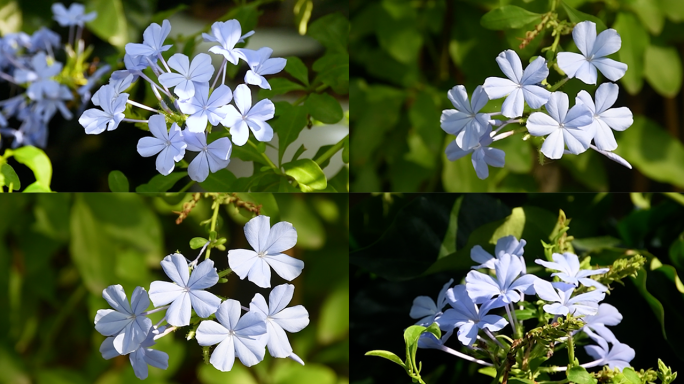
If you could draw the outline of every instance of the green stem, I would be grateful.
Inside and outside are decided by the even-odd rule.
[[[219,278],[223,277],[231,273],[233,271],[230,269],[231,268],[227,269],[218,273]]]
[[[187,191],[190,187],[196,183],[196,181],[192,180],[182,188],[178,191],[180,192],[184,192]]]
[[[308,97],[308,93],[302,96],[293,103],[294,106],[296,106],[300,104]]]
[[[325,84],[323,84],[319,86],[315,89],[316,94],[317,93],[319,93],[328,88],[329,85]]]
[[[260,152],[255,144],[251,141],[248,140],[247,143],[255,149],[257,150],[267,163],[274,171],[277,174],[281,174],[280,170],[278,168],[268,157],[264,152]]]
[[[569,360],[569,364],[571,367],[574,366],[575,361],[574,352],[574,342],[573,338],[571,334],[569,334],[567,340],[567,345]]]
[[[563,85],[569,80],[569,77],[565,77],[549,89],[550,92],[553,92],[560,88]]]
[[[210,234],[215,231],[220,205],[218,201],[214,201],[214,211],[212,216],[210,230]],[[205,260],[209,259],[210,257],[210,253],[213,245],[214,244],[210,243],[207,248],[205,256]]]
[[[317,159],[315,161],[319,166],[323,163],[329,159],[343,147],[344,143],[344,141],[348,139],[349,135],[347,135],[332,147],[325,152]]]

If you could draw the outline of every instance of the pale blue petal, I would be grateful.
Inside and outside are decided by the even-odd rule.
[[[526,126],[529,132],[533,136],[543,136],[551,134],[559,129],[559,123],[550,116],[544,113],[540,112],[533,112],[529,117],[527,121]]]
[[[277,314],[287,306],[291,300],[293,296],[295,286],[291,284],[282,284],[277,286],[270,292],[269,297],[269,307],[270,309],[267,315]]]
[[[201,322],[197,330],[196,334],[196,338],[200,346],[209,346],[214,345],[220,343],[230,336],[230,331],[222,325],[214,321],[205,321],[207,320]]]
[[[215,348],[212,354],[210,359],[210,363],[217,369],[223,372],[230,371],[234,363],[235,355],[234,336],[228,336]]]
[[[587,84],[597,84],[597,72],[595,64],[596,62],[595,60],[591,62],[587,61],[582,62],[580,66],[576,70],[575,77]]]
[[[471,153],[472,149],[469,150],[465,150],[461,149],[455,141],[451,141],[448,145],[445,152],[446,152],[447,159],[451,161],[454,161],[463,157]]]
[[[123,313],[132,314],[133,312],[127,300],[125,292],[121,285],[117,284],[118,285],[112,285],[104,289],[102,296],[110,305],[113,308],[117,311]]]
[[[502,98],[508,95],[516,89],[518,89],[518,85],[512,81],[508,79],[501,78],[495,77],[489,77],[484,81],[483,87],[488,97],[492,100]]]
[[[279,253],[294,247],[297,241],[297,231],[291,223],[282,221],[277,223],[271,228],[265,243],[264,245],[265,249],[268,254]]]
[[[598,149],[606,151],[611,151],[615,150],[618,146],[616,140],[612,131],[608,125],[603,121],[597,118],[592,126],[594,133],[593,139],[595,144]]]
[[[144,357],[145,362],[149,365],[157,368],[164,369],[164,370],[168,368],[168,361],[169,357],[167,353],[160,351],[150,349],[146,349]]]
[[[558,129],[547,136],[542,145],[541,152],[547,157],[551,159],[559,159],[563,156],[564,145],[562,129]]]
[[[603,31],[599,34],[595,40],[593,47],[589,56],[599,57],[603,57],[612,54],[616,52],[620,49],[621,45],[621,40],[620,36],[615,29],[610,28]]]
[[[254,263],[260,260],[256,252],[250,250],[239,249],[235,250],[229,250],[228,257],[229,265],[232,271],[236,273],[242,280],[248,275],[249,271]]]
[[[522,88],[517,88],[512,91],[504,101],[502,105],[502,113],[505,117],[512,118],[518,117],[522,115],[524,108],[524,96]]]
[[[240,319],[241,309],[240,303],[236,300],[230,299],[226,299],[220,306],[217,312],[216,311],[216,316],[220,323],[230,330],[235,330]]]
[[[113,343],[114,337],[107,337],[102,343],[99,349],[100,353],[101,353],[103,358],[107,360],[111,359],[120,355],[116,350],[113,345]]]
[[[557,56],[557,63],[561,70],[566,73],[569,78],[574,78],[581,67],[585,65],[589,65],[586,59],[586,57],[580,54],[569,52],[559,52]]]
[[[268,254],[262,259],[271,266],[278,275],[284,279],[290,281],[294,279],[301,274],[302,270],[304,267],[304,262],[300,260],[284,254],[278,254],[274,255]]]
[[[209,174],[209,168],[207,156],[206,152],[202,151],[193,159],[188,168],[188,173],[191,179],[198,182],[202,182],[205,181]]]
[[[263,360],[265,353],[265,349],[267,338],[264,334],[264,336],[255,338],[244,338],[236,337],[234,341],[235,343],[235,354],[245,366],[249,367],[257,364]]]
[[[284,330],[277,324],[271,321],[267,321],[267,326],[268,340],[267,347],[268,345],[269,354],[274,357],[280,358],[284,358],[289,356],[292,352],[292,348],[290,344],[287,336]]]
[[[447,95],[449,99],[453,105],[457,110],[465,113],[469,115],[473,114],[468,98],[466,88],[462,85],[457,85],[448,91]]]
[[[534,85],[524,85],[522,88],[524,100],[526,101],[531,108],[536,109],[540,108],[548,102],[551,92],[540,86]]]
[[[530,63],[524,71],[521,79],[520,84],[524,85],[528,85],[541,83],[545,79],[546,79],[549,73],[549,70],[546,65],[546,61],[543,57],[539,56],[531,63]],[[531,107],[534,108],[539,108],[537,107]]]
[[[467,323],[462,325],[459,329],[457,334],[458,336],[458,340],[463,344],[467,346],[471,346],[476,339],[479,328],[472,323]]]
[[[590,56],[593,50],[595,44],[596,38],[596,26],[594,22],[588,21],[584,21],[575,25],[572,32],[573,39],[578,48],[583,54],[585,56]]]
[[[471,161],[476,172],[477,177],[482,180],[486,179],[489,175],[489,172],[487,164],[484,160],[484,152],[481,148],[477,148],[479,149],[474,150],[471,158]]]
[[[189,279],[189,273],[188,264],[186,260],[183,255],[175,253],[167,256],[161,261],[161,265],[163,269],[169,278],[174,282],[180,286],[186,287]]]
[[[475,271],[470,271],[465,278],[468,295],[472,298],[474,302],[479,304],[488,300],[493,296],[498,295],[500,292],[499,284],[491,276]]]
[[[131,300],[131,304],[132,312],[138,315],[143,312],[146,311],[149,306],[150,302],[148,294],[144,288],[140,287],[136,287],[132,294]]]
[[[199,317],[206,318],[217,311],[221,303],[221,299],[209,292],[201,290],[191,290],[189,293],[190,300],[193,308]]]
[[[540,279],[536,279],[533,284],[535,289],[536,294],[542,299],[546,301],[555,302],[560,302],[561,299],[557,292],[553,287],[550,282]]]
[[[494,332],[498,331],[504,328],[508,323],[506,319],[500,316],[494,315],[487,315],[483,316],[479,325],[480,328],[486,328]]]
[[[271,286],[270,283],[271,274],[269,264],[265,260],[265,258],[258,258],[251,267],[248,273],[248,279],[258,286],[264,288],[268,288]]]
[[[496,60],[499,66],[502,71],[506,76],[517,84],[521,84],[521,80],[523,76],[523,70],[521,61],[518,55],[515,51],[509,49],[502,52],[497,56]]]
[[[198,264],[194,269],[190,277],[188,282],[188,286],[193,290],[204,289],[214,286],[218,282],[219,278],[218,274],[214,265],[213,260],[207,259]]]
[[[289,332],[294,333],[299,332],[309,324],[309,315],[307,310],[302,305],[299,305],[288,308],[286,308],[271,316],[271,319],[281,327]]]
[[[132,321],[129,315],[109,309],[105,310],[98,310],[95,320],[95,329],[103,335],[106,336],[114,336],[118,334]]]
[[[148,368],[147,364],[144,359],[145,351],[141,348],[134,352],[129,355],[129,359],[134,371],[135,375],[138,379],[143,380],[148,377]]]
[[[152,301],[155,307],[158,307],[169,303],[176,300],[184,291],[184,288],[178,285],[167,282],[159,281],[155,281],[151,283],[149,295],[150,300]]]
[[[608,125],[611,129],[618,131],[624,131],[633,124],[633,115],[629,108],[625,107],[618,108],[609,109],[600,114],[600,119]]]
[[[191,313],[191,301],[188,292],[183,292],[170,306],[167,310],[166,314],[168,323],[175,326],[184,326],[189,325],[190,321]]]
[[[561,315],[566,316],[569,312],[569,311],[568,307],[567,307],[562,304],[558,303],[554,303],[552,304],[548,304],[543,306],[544,311],[551,314],[557,315]]]

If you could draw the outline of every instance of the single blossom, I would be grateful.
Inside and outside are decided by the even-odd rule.
[[[282,58],[270,58],[273,51],[271,48],[263,47],[256,51],[245,49],[240,49],[240,52],[244,60],[246,61],[250,68],[246,73],[244,79],[245,83],[259,86],[260,88],[267,89],[271,89],[270,85],[267,80],[262,76],[269,75],[278,73],[283,70],[286,64],[286,59]]]
[[[580,154],[588,149],[594,133],[591,125],[592,121],[592,115],[589,109],[583,104],[577,104],[568,110],[569,102],[567,94],[560,92],[553,92],[549,98],[546,108],[548,113],[536,112],[531,114],[526,125],[530,134],[534,136],[547,136],[542,145],[541,152],[550,159],[558,159],[562,157],[565,146],[567,145],[568,151],[573,154]]]
[[[414,299],[412,307],[411,307],[409,316],[414,319],[419,319],[415,324],[418,325],[429,326],[438,318],[442,315],[442,310],[447,303],[446,292],[453,283],[454,279],[450,279],[442,288],[440,291],[436,302],[431,298],[427,296],[419,296]]]
[[[267,327],[264,316],[260,312],[250,311],[240,318],[241,307],[239,302],[228,298],[220,306],[216,313],[217,322],[213,321],[201,321],[196,333],[196,338],[200,346],[207,346],[218,344],[210,358],[210,363],[217,369],[224,372],[232,369],[236,355],[244,365],[248,367],[256,364],[263,360],[265,353],[265,347],[268,339],[267,332]]]
[[[191,162],[188,168],[188,173],[191,179],[202,183],[208,176],[210,171],[214,173],[228,166],[232,149],[232,145],[230,141],[227,137],[223,137],[216,140],[209,144],[206,141],[206,135],[204,132],[198,133],[193,132],[186,128],[183,132],[183,137],[187,145],[186,149],[190,151],[200,152]]]
[[[76,26],[83,27],[84,23],[94,20],[97,16],[97,12],[85,13],[84,5],[77,3],[72,3],[67,11],[66,7],[61,3],[54,3],[52,6],[52,10],[54,14],[53,18],[63,27],[70,26]]]
[[[44,97],[49,97],[54,98],[58,97],[59,91],[59,83],[51,79],[62,71],[62,64],[58,61],[48,66],[48,58],[44,52],[39,52],[30,59],[31,69],[17,69],[15,72],[15,80],[19,83],[29,83],[26,94],[33,100],[40,100]]]
[[[596,36],[596,23],[589,21],[584,21],[577,24],[574,28],[572,34],[576,45],[582,54],[563,52],[558,53],[557,60],[558,65],[567,75],[570,78],[576,77],[587,84],[596,84],[597,80],[597,69],[611,81],[616,81],[624,76],[627,69],[627,65],[605,57],[616,52],[621,48],[621,38],[615,29],[607,29]]]
[[[274,288],[269,295],[269,303],[267,304],[262,294],[256,293],[250,304],[250,312],[256,312],[262,314],[266,321],[268,339],[267,344],[270,355],[277,358],[283,358],[291,356],[293,351],[285,332],[295,333],[300,331],[309,324],[309,316],[307,310],[301,305],[285,308],[291,300],[294,292],[294,285],[288,284],[282,284]]]
[[[494,269],[495,261],[502,253],[504,253],[519,257],[522,267],[523,265],[522,273],[526,273],[525,261],[523,257],[524,249],[526,242],[523,238],[519,242],[514,235],[509,235],[498,239],[495,248],[494,256],[486,252],[479,244],[473,247],[470,254],[472,260],[481,264],[470,268],[475,269],[480,269],[485,268],[490,269]]]
[[[449,161],[454,161],[472,153],[471,160],[477,175],[481,179],[486,179],[489,175],[489,171],[488,166],[499,167],[503,167],[505,163],[505,152],[499,149],[489,147],[493,141],[491,134],[491,127],[488,127],[485,131],[477,145],[467,150],[463,150],[456,141],[452,141],[446,148],[446,154]]]
[[[183,113],[190,115],[186,121],[186,126],[191,132],[198,133],[204,133],[208,121],[213,126],[219,124],[227,115],[230,108],[227,104],[232,100],[232,93],[229,87],[225,85],[221,85],[217,88],[209,95],[209,84],[201,84],[196,86],[196,91],[192,98],[178,103],[180,108]]]
[[[229,266],[242,280],[246,277],[255,284],[263,288],[269,288],[271,275],[270,268],[274,269],[277,274],[286,280],[290,281],[300,275],[304,266],[304,262],[282,253],[295,245],[297,240],[297,232],[290,222],[279,222],[270,228],[270,217],[260,215],[247,222],[244,229],[247,240],[254,250],[239,249],[229,250],[228,255]]]
[[[594,132],[594,141],[598,149],[606,151],[614,151],[618,146],[611,129],[618,131],[623,131],[630,127],[633,123],[633,116],[628,107],[610,108],[615,102],[618,96],[618,85],[611,83],[602,83],[595,92],[596,101],[594,102],[588,92],[583,90],[578,93],[576,100],[576,104],[583,104],[589,109],[593,116],[591,125]]]
[[[149,157],[158,154],[156,161],[156,168],[159,173],[163,175],[169,175],[173,170],[176,162],[180,161],[184,156],[187,145],[184,140],[180,128],[174,122],[168,132],[165,120],[164,115],[154,115],[149,118],[148,124],[150,131],[154,137],[144,137],[139,140],[137,147],[138,153],[144,157]]]
[[[463,85],[457,85],[448,92],[448,98],[456,109],[448,109],[443,111],[440,119],[441,127],[444,131],[450,134],[457,135],[456,142],[459,147],[465,150],[471,149],[479,144],[481,138],[486,132],[489,125],[489,113],[478,113],[486,104],[489,100],[486,93],[482,87],[478,86],[473,93],[472,98],[472,102],[468,102],[468,97],[466,89]]]
[[[522,263],[518,257],[505,253],[501,253],[494,263],[494,267],[496,274],[496,278],[477,271],[470,271],[466,277],[466,285],[468,293],[475,303],[479,304],[484,303],[495,297],[500,297],[501,302],[496,304],[507,304],[520,301],[522,293],[529,294],[534,294],[534,283],[539,278],[530,274],[521,275],[523,267]]]
[[[490,99],[506,98],[502,106],[502,115],[511,118],[522,116],[525,101],[532,109],[538,109],[548,101],[550,92],[539,85],[549,74],[545,59],[541,57],[536,58],[523,72],[521,60],[514,50],[506,50],[498,55],[496,60],[502,71],[509,79],[490,77],[485,80],[483,87]]]
[[[105,336],[113,336],[112,345],[119,354],[127,354],[136,350],[147,337],[149,329],[152,327],[152,321],[143,314],[149,305],[150,300],[147,293],[143,287],[136,287],[131,297],[131,304],[128,303],[124,289],[121,285],[113,285],[103,289],[103,298],[115,309],[98,310],[95,319],[95,329]]]
[[[214,68],[211,62],[211,57],[204,53],[200,53],[190,62],[188,56],[176,52],[168,61],[168,66],[174,69],[179,73],[162,73],[159,77],[159,82],[166,87],[175,87],[174,92],[182,100],[186,100],[192,98],[195,94],[197,86],[204,85],[208,88],[208,84],[214,72]]]
[[[596,332],[599,336],[612,343],[617,345],[618,341],[612,331],[605,326],[614,326],[620,323],[623,317],[615,307],[610,304],[604,303],[600,303],[597,314],[586,316],[582,319],[585,323],[583,329],[588,335],[590,329]]]
[[[127,43],[125,46],[125,50],[128,55],[134,56],[143,56],[151,58],[156,63],[157,58],[163,51],[167,51],[173,45],[163,45],[163,44],[171,29],[170,21],[164,19],[161,26],[154,22],[143,31],[143,43]]]
[[[60,35],[45,27],[41,27],[38,31],[34,32],[31,38],[30,42],[31,48],[28,50],[31,52],[36,52],[42,50],[46,50],[49,52],[54,48],[60,47]]]
[[[169,357],[167,353],[149,348],[156,344],[154,338],[162,332],[165,327],[163,327],[158,330],[151,326],[146,338],[135,351],[131,352],[129,356],[129,360],[133,368],[135,374],[139,379],[143,380],[148,377],[148,365],[165,370],[168,368],[168,361]],[[108,360],[120,355],[113,345],[114,337],[108,337],[103,342],[99,350],[104,359]]]
[[[124,112],[129,95],[127,93],[115,94],[115,89],[110,85],[103,85],[93,97],[97,103],[103,110],[95,109],[89,109],[84,112],[79,119],[79,123],[84,127],[87,134],[99,134],[107,130],[115,130],[119,124],[125,117]]]
[[[599,361],[592,366],[608,365],[610,369],[619,368],[621,371],[625,368],[630,366],[630,362],[634,359],[635,353],[634,349],[623,343],[615,343],[610,349],[607,341],[598,336],[593,338],[599,345],[588,345],[584,347],[587,354],[588,354]]]
[[[225,59],[235,65],[237,65],[240,58],[243,57],[239,50],[234,48],[237,43],[243,43],[244,39],[254,34],[253,30],[241,36],[241,26],[238,20],[229,20],[224,22],[216,22],[212,24],[211,30],[211,34],[202,33],[203,40],[206,42],[215,42],[219,43],[219,46],[213,46],[208,50],[213,53],[223,55]]]
[[[544,311],[551,314],[564,316],[570,314],[577,316],[590,315],[594,315],[598,312],[599,302],[605,298],[605,293],[597,290],[592,291],[574,296],[572,296],[576,286],[562,282],[552,283],[538,278],[534,283],[534,288],[538,296],[542,299],[546,301],[552,302],[552,304],[547,304],[543,306]]]
[[[270,141],[273,137],[273,129],[266,121],[274,117],[275,107],[273,103],[268,99],[263,99],[253,106],[251,92],[248,86],[241,84],[236,87],[234,94],[236,108],[230,104],[226,111],[226,117],[220,124],[230,128],[230,132],[235,145],[242,146],[247,142],[250,129],[258,141]]]
[[[550,269],[560,271],[552,274],[551,276],[557,276],[563,281],[576,287],[580,284],[589,287],[594,287],[598,290],[604,292],[608,290],[607,287],[595,280],[588,278],[588,276],[603,274],[610,270],[607,268],[593,270],[587,269],[580,269],[580,263],[577,255],[568,252],[561,254],[555,252],[552,256],[553,262],[537,259],[534,262],[538,264]]]
[[[216,312],[221,302],[217,296],[204,290],[216,284],[220,280],[212,259],[208,259],[198,264],[190,274],[187,262],[183,255],[176,253],[165,257],[161,263],[162,267],[167,275],[175,284],[162,281],[155,281],[150,284],[150,299],[156,307],[171,303],[166,313],[167,323],[176,326],[185,326],[190,324],[191,306],[200,318],[205,318]]]

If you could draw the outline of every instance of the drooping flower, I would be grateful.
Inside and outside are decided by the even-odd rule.
[[[206,85],[208,90],[208,84],[214,72],[214,68],[211,62],[211,57],[204,53],[200,53],[193,58],[191,64],[187,55],[176,53],[168,59],[168,65],[180,73],[162,73],[159,77],[159,82],[166,87],[175,87],[174,92],[182,100],[186,100],[192,98],[195,94],[197,86]]]
[[[244,81],[248,84],[256,85],[264,89],[271,89],[270,85],[264,76],[278,73],[283,70],[286,64],[286,59],[282,58],[270,58],[273,51],[271,48],[263,47],[256,51],[248,49],[240,49],[241,54],[251,69],[245,73]]]
[[[162,45],[170,32],[171,28],[170,22],[167,19],[163,20],[161,27],[158,23],[153,23],[148,26],[143,33],[143,43],[127,43],[125,46],[126,53],[134,57],[137,56],[142,56],[149,57],[154,62],[156,62],[157,58],[163,51],[167,51],[173,45]]]
[[[286,280],[291,281],[299,275],[304,267],[304,262],[282,253],[295,245],[297,240],[297,233],[294,227],[289,222],[279,222],[270,228],[270,217],[260,215],[247,222],[244,229],[247,240],[254,250],[238,249],[228,251],[228,259],[230,268],[242,279],[246,277],[261,288],[271,287],[270,282],[271,275],[270,268],[274,269],[277,274]]]
[[[242,146],[247,142],[250,129],[258,141],[270,141],[273,137],[273,129],[266,121],[274,117],[275,107],[273,103],[268,99],[263,99],[252,107],[252,101],[251,90],[245,84],[241,84],[236,87],[234,94],[236,108],[230,104],[226,111],[226,117],[220,124],[230,128],[230,132],[235,145]]]
[[[143,287],[136,287],[131,297],[131,304],[128,303],[124,289],[121,285],[113,285],[103,289],[103,298],[115,309],[110,309],[98,310],[94,321],[96,330],[105,336],[113,336],[112,342],[114,347],[119,354],[127,354],[136,350],[146,338],[149,330],[152,326],[152,320],[141,314],[148,308],[150,300],[147,293]]]
[[[610,349],[607,341],[602,338],[597,336],[592,338],[600,345],[588,345],[584,347],[587,354],[598,360],[598,362],[591,365],[596,366],[608,365],[610,369],[619,368],[621,371],[625,368],[630,366],[630,362],[634,359],[635,355],[634,349],[623,343],[614,343]]]
[[[184,156],[187,145],[184,140],[180,128],[174,122],[168,132],[165,120],[164,115],[154,115],[149,118],[148,124],[150,131],[154,137],[144,137],[139,140],[137,147],[138,153],[144,157],[149,157],[158,154],[156,161],[156,168],[159,173],[163,175],[169,175],[173,170],[176,162],[180,161]]]
[[[587,84],[596,84],[597,80],[597,67],[610,81],[616,81],[624,76],[627,69],[627,65],[605,57],[620,50],[621,44],[621,38],[615,29],[607,29],[596,36],[596,23],[589,21],[584,21],[577,24],[574,28],[572,34],[576,45],[582,54],[563,52],[558,53],[557,60],[558,66],[566,73],[569,78],[575,77]]]
[[[438,318],[443,314],[442,310],[447,303],[446,292],[453,283],[453,279],[450,279],[443,287],[440,291],[436,302],[431,298],[427,296],[419,296],[414,299],[409,316],[414,319],[419,319],[415,324],[418,325],[429,326]]]
[[[263,360],[267,341],[267,327],[263,314],[254,311],[250,311],[240,318],[241,307],[239,302],[228,298],[220,306],[216,312],[218,323],[210,320],[201,322],[196,333],[196,338],[200,346],[207,346],[219,344],[214,350],[209,361],[217,369],[224,372],[232,369],[236,355],[244,365],[248,367],[256,364]]]
[[[603,274],[610,270],[607,268],[592,270],[580,269],[580,263],[577,255],[567,252],[563,254],[555,253],[552,256],[553,262],[537,259],[534,262],[538,264],[550,269],[560,271],[552,274],[551,276],[557,276],[563,281],[576,287],[580,284],[589,287],[594,287],[598,290],[603,292],[608,290],[607,287],[595,280],[588,278],[588,276]]]
[[[505,253],[501,253],[494,263],[494,267],[496,274],[496,278],[477,271],[470,271],[466,277],[466,285],[468,293],[475,303],[479,304],[484,303],[495,297],[500,297],[502,304],[508,304],[514,302],[518,302],[521,298],[521,293],[530,294],[534,294],[534,282],[539,279],[535,275],[527,274],[521,275],[522,269],[522,263],[518,257]]]
[[[148,365],[165,370],[168,368],[168,361],[169,357],[167,353],[149,348],[156,344],[154,338],[162,332],[165,327],[161,327],[159,330],[152,327],[149,331],[146,338],[135,351],[130,353],[129,358],[135,374],[139,379],[143,380],[148,377]],[[108,360],[120,355],[113,345],[114,337],[108,337],[103,342],[99,350],[104,359]]]
[[[208,176],[210,171],[214,173],[222,169],[226,168],[230,161],[230,157],[232,150],[232,145],[230,141],[227,137],[223,137],[216,140],[209,144],[206,141],[206,135],[204,132],[198,133],[193,132],[186,128],[183,132],[183,137],[188,146],[185,148],[189,151],[200,152],[191,162],[188,168],[188,173],[192,180],[199,182],[203,182]]]
[[[617,147],[617,143],[611,130],[624,131],[633,124],[633,116],[628,107],[610,108],[617,100],[619,86],[613,83],[602,83],[595,92],[596,99],[595,104],[588,92],[583,90],[578,93],[576,100],[576,104],[582,104],[586,106],[592,114],[593,119],[591,124],[594,135],[593,139],[598,149],[606,151],[614,151]]]
[[[618,342],[612,331],[605,326],[614,326],[620,323],[623,317],[615,307],[610,304],[605,303],[601,303],[598,308],[598,312],[594,315],[588,315],[583,318],[585,325],[583,329],[586,333],[590,329],[596,332],[599,336],[616,345]]]
[[[85,6],[78,3],[72,3],[67,10],[62,3],[54,3],[52,6],[52,10],[54,14],[53,18],[63,27],[76,25],[83,28],[84,23],[95,19],[98,13],[94,12],[85,14]]]
[[[538,109],[548,101],[550,92],[538,84],[548,76],[549,72],[544,58],[538,56],[523,72],[521,60],[514,50],[506,50],[498,55],[496,60],[502,71],[509,79],[490,77],[485,80],[483,87],[490,99],[496,99],[507,97],[502,106],[502,115],[511,118],[522,116],[525,101],[532,109]]]
[[[216,284],[219,278],[211,258],[198,264],[191,275],[188,270],[188,264],[183,255],[176,253],[165,257],[161,263],[162,267],[167,275],[175,284],[162,281],[155,281],[150,284],[150,299],[156,307],[171,303],[166,313],[168,323],[175,326],[183,326],[190,324],[191,306],[199,317],[205,318],[216,312],[221,300],[215,295],[204,290]]]
[[[471,160],[477,175],[481,179],[486,179],[489,175],[488,166],[499,167],[503,167],[505,163],[505,153],[503,150],[489,147],[493,141],[491,134],[491,127],[488,127],[485,131],[480,139],[479,143],[475,146],[467,150],[463,150],[456,141],[452,141],[446,148],[446,154],[449,161],[454,161],[472,153]]]
[[[232,93],[229,87],[225,85],[221,85],[217,88],[209,95],[209,84],[200,84],[195,86],[196,91],[191,99],[178,103],[180,108],[183,113],[190,115],[186,121],[187,128],[192,132],[197,133],[204,133],[208,121],[214,126],[218,124],[226,117],[230,108],[227,104],[232,100]]]
[[[456,109],[448,109],[443,111],[440,120],[441,128],[446,132],[457,136],[456,142],[459,147],[465,150],[471,149],[479,144],[481,138],[486,132],[489,125],[489,113],[478,113],[486,104],[489,100],[486,93],[482,87],[478,86],[473,93],[472,98],[472,102],[468,102],[468,97],[466,89],[463,85],[457,85],[448,92],[448,98]]]
[[[211,34],[202,33],[203,40],[206,42],[216,42],[221,45],[209,48],[209,51],[213,53],[223,55],[226,59],[228,61],[237,66],[239,60],[242,56],[239,50],[234,48],[236,44],[244,42],[244,39],[254,34],[253,30],[241,36],[241,26],[238,20],[229,20],[224,22],[216,22],[212,24],[211,30]]]
[[[481,264],[470,268],[475,269],[480,269],[485,268],[490,269],[494,269],[495,261],[503,252],[514,256],[518,256],[523,267],[522,273],[526,273],[526,267],[524,257],[523,259],[524,247],[527,243],[523,238],[519,241],[512,235],[498,238],[495,248],[494,256],[487,252],[479,245],[475,245],[471,250],[471,260]]]
[[[534,288],[538,296],[546,301],[552,302],[552,304],[547,304],[543,306],[545,312],[556,315],[564,315],[572,314],[576,316],[589,315],[594,315],[598,312],[599,302],[605,298],[605,293],[600,291],[596,290],[581,294],[571,297],[576,287],[571,284],[563,283],[562,282],[552,283],[538,278],[534,283]]]
[[[93,108],[85,111],[79,119],[79,123],[84,127],[87,134],[99,134],[107,130],[115,130],[119,124],[125,117],[124,112],[129,94],[123,93],[116,95],[115,90],[111,85],[103,85],[96,93],[93,97],[95,104],[100,106],[103,110]]]
[[[294,292],[294,285],[288,284],[284,284],[274,287],[269,296],[269,303],[267,304],[262,294],[256,293],[250,304],[250,312],[257,312],[263,315],[265,319],[267,330],[268,340],[267,344],[270,355],[277,358],[285,358],[290,356],[293,352],[285,331],[292,333],[299,332],[309,324],[309,316],[307,310],[301,305],[285,308],[291,300]]]
[[[577,104],[568,110],[569,102],[567,94],[560,92],[553,92],[546,105],[548,115],[541,112],[534,112],[529,117],[526,125],[530,134],[534,136],[543,136],[548,135],[542,145],[541,152],[550,159],[558,159],[562,157],[566,145],[571,154],[580,154],[588,149],[594,133],[592,126],[592,115],[589,109],[583,104]]]

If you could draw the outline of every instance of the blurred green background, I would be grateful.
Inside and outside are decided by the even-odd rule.
[[[435,299],[443,285],[452,277],[456,285],[462,283],[471,266],[470,251],[478,243],[491,253],[499,236],[514,235],[527,241],[524,254],[528,272],[546,278],[550,275],[533,260],[544,257],[541,241],[549,242],[561,208],[570,220],[568,235],[574,237],[572,244],[580,259],[590,255],[592,265],[611,265],[615,260],[641,254],[648,260],[637,277],[623,279],[624,285],[613,284],[604,302],[614,305],[623,316],[622,322],[611,328],[619,341],[633,347],[637,355],[630,364],[637,369],[657,368],[657,358],[661,359],[681,376],[684,371],[684,330],[684,285],[680,282],[684,271],[684,196],[680,194],[665,195],[604,193],[531,194],[353,194],[350,200],[350,273],[352,280],[350,295],[351,355],[356,362],[350,378],[352,384],[409,383],[410,379],[400,367],[386,360],[363,355],[370,350],[389,350],[403,358],[405,347],[403,336],[404,329],[416,322],[408,316],[415,297],[425,295]],[[421,375],[427,384],[458,383],[490,383],[492,378],[476,372],[481,366],[436,350],[419,349],[417,356],[423,367]],[[547,364],[563,366],[567,361],[567,355],[559,350]],[[466,349],[453,336],[445,345],[467,354]],[[582,364],[594,360],[579,347],[576,355]],[[534,319],[523,322],[527,330],[537,325]],[[510,326],[501,331],[510,336]]]
[[[593,18],[618,31],[622,38],[622,48],[613,58],[627,64],[630,68],[619,82],[620,96],[615,106],[629,106],[635,117],[635,123],[624,132],[615,132],[618,148],[615,152],[629,161],[635,169],[629,170],[590,150],[578,156],[567,155],[557,161],[547,160],[542,167],[538,159],[539,138],[522,142],[520,133],[493,145],[506,151],[506,164],[503,169],[490,168],[490,177],[483,181],[477,178],[469,157],[450,163],[443,152],[447,143],[455,138],[440,129],[441,110],[454,108],[447,98],[447,91],[458,84],[464,84],[469,94],[488,77],[503,77],[495,59],[505,49],[515,49],[524,64],[553,42],[550,29],[544,29],[524,50],[518,48],[527,31],[532,31],[555,0],[437,0],[411,1],[377,0],[372,1],[352,0],[351,5],[351,91],[354,113],[352,117],[352,191],[363,192],[389,191],[406,192],[420,191],[487,192],[522,191],[666,191],[684,187],[684,147],[681,141],[684,136],[684,98],[680,93],[684,71],[681,58],[684,51],[684,2],[679,0],[559,0],[556,11],[561,19],[581,20]],[[482,26],[480,20],[487,12],[504,5],[517,6],[536,14],[519,20],[515,29],[491,30]],[[561,88],[574,104],[575,95],[583,88],[593,95],[596,88],[573,78]],[[576,50],[570,34],[561,38],[561,50]],[[483,111],[500,110],[503,99],[490,101]],[[549,82],[553,84],[561,78],[552,68]]]
[[[152,280],[168,280],[159,265],[163,257],[177,250],[193,260],[199,251],[190,249],[189,242],[192,237],[207,237],[208,229],[198,223],[211,217],[211,199],[202,199],[189,216],[178,226],[175,222],[183,203],[191,199],[191,194],[161,197],[110,193],[92,194],[5,195],[0,198],[0,330],[0,384],[112,384],[137,382],[127,355],[104,361],[98,350],[104,337],[95,331],[93,323],[96,310],[110,308],[102,296],[102,289],[113,284],[122,284],[129,298],[138,284],[148,290]],[[202,350],[195,340],[185,341],[186,328],[160,339],[154,348],[169,353],[169,370],[151,369],[146,383],[255,384],[346,384],[349,376],[348,341],[348,204],[346,195],[262,194],[239,194],[242,199],[262,205],[262,214],[270,216],[272,225],[279,221],[290,221],[298,231],[297,245],[287,253],[305,262],[303,273],[291,283],[297,288],[291,305],[303,304],[310,314],[310,324],[301,332],[288,335],[294,350],[306,362],[304,367],[289,359],[274,359],[267,355],[264,361],[249,369],[237,362],[231,372],[223,373],[202,362]],[[249,248],[242,228],[251,215],[231,207],[220,209],[218,234],[227,238],[226,249]],[[214,293],[237,300],[246,306],[257,291],[267,297],[269,291],[231,274],[226,284],[218,284],[210,289]],[[228,268],[227,252],[213,249],[211,257],[219,271]],[[287,282],[273,273],[272,287]],[[150,316],[156,322],[163,316],[161,312]]]

